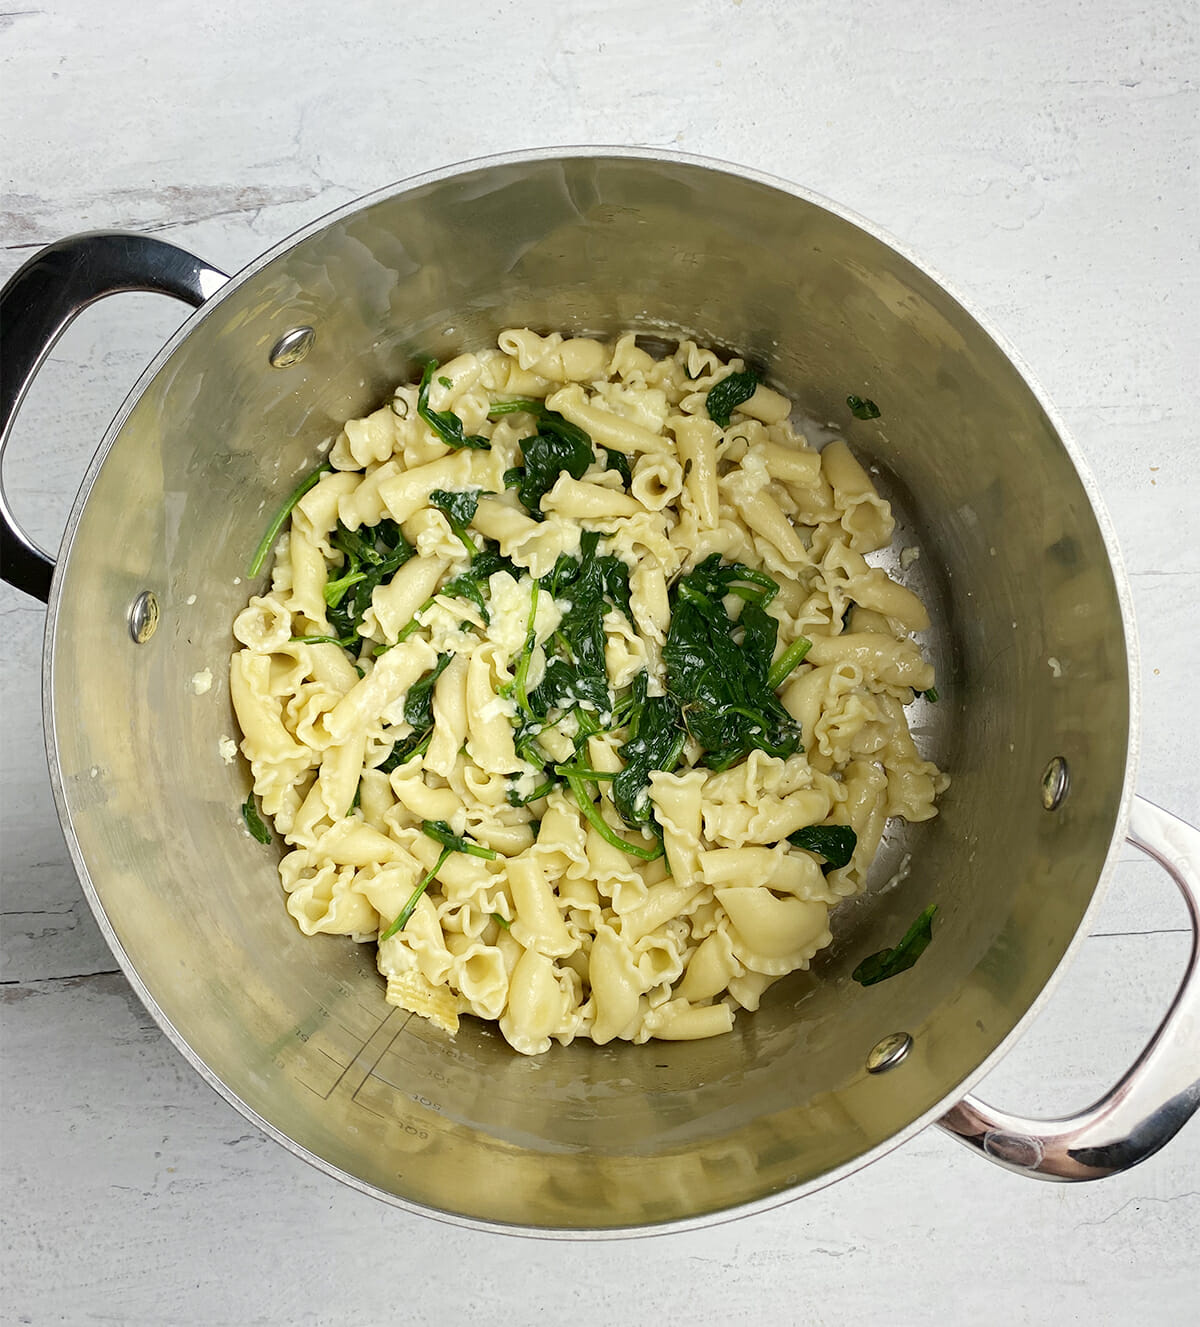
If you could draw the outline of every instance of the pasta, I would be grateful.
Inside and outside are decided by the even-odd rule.
[[[288,911],[305,934],[341,934],[376,946],[387,1001],[455,1033],[464,1014],[494,1021],[516,1052],[538,1056],[556,1042],[703,1038],[722,1034],[781,977],[808,966],[830,941],[829,910],[863,888],[888,817],[928,820],[949,779],[916,751],[903,708],[935,681],[914,635],[930,625],[920,598],[865,558],[890,541],[892,512],[844,441],[814,451],[792,427],[788,399],[691,340],[657,360],[628,333],[612,343],[516,328],[398,388],[385,407],[345,425],[277,543],[269,584],[236,617],[229,684],[256,795],[287,847],[279,868]],[[741,404],[709,413],[709,394],[720,385]]]

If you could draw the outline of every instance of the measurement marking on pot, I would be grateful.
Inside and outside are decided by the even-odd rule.
[[[387,1041],[369,1067],[352,1095],[352,1100],[357,1100],[359,1093],[373,1076],[378,1065],[400,1035],[413,1015],[409,1012],[394,1033]],[[391,1019],[390,1013],[381,1028]],[[367,1047],[363,1046],[364,1053]]]
[[[319,1083],[311,1082],[304,1072],[295,1073],[297,1081],[322,1100],[327,1100],[344,1081],[349,1072],[362,1062],[380,1033],[401,1011],[390,1010],[381,1018],[376,1011],[374,1015],[375,1026],[369,1035],[364,1038],[332,1020],[338,1026],[349,1033],[352,1040],[350,1046],[334,1047],[341,1050],[341,1056],[334,1055],[305,1036],[302,1029],[297,1029],[297,1040],[303,1042],[310,1049],[315,1049],[339,1071],[328,1083],[318,1074]],[[410,1018],[411,1014],[404,1016],[403,1021],[383,1046],[369,1068],[364,1071],[364,1080],[373,1070]],[[311,1061],[302,1068],[311,1071],[319,1066]]]

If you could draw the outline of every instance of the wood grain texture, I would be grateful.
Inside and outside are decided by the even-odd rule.
[[[1200,25],[1187,0],[1078,4],[748,0],[479,3],[301,5],[56,0],[0,14],[0,122],[6,126],[0,217],[0,280],[43,244],[82,228],[121,227],[161,233],[231,271],[318,214],[392,180],[469,156],[550,143],[640,143],[722,157],[802,182],[880,222],[945,276],[1020,349],[1077,436],[1109,505],[1132,580],[1142,645],[1141,790],[1163,805],[1200,820],[1194,676],[1200,599],[1200,394],[1200,207],[1197,203]],[[45,771],[40,715],[41,607],[0,586],[3,1099],[0,1114],[4,1323],[469,1323],[486,1314],[509,1322],[702,1323],[1192,1323],[1200,1284],[1200,1125],[1130,1175],[1086,1187],[1038,1185],[992,1169],[933,1131],[803,1203],[698,1233],[616,1244],[554,1244],[486,1236],[408,1217],[335,1184],[258,1135],[186,1066],[129,992],[91,918],[65,854]],[[980,1093],[1017,1110],[1081,1106],[1131,1060],[1164,1007],[1186,954],[1185,917],[1170,884],[1131,851],[1060,994]],[[180,308],[141,295],[99,305],[68,331],[30,395],[5,464],[6,488],[35,537],[54,548],[91,450],[138,372],[182,318]]]

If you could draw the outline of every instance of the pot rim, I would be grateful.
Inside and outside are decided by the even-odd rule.
[[[825,1188],[871,1164],[926,1129],[992,1071],[1012,1049],[1049,1000],[1081,946],[1111,880],[1131,812],[1140,747],[1140,655],[1130,587],[1110,515],[1082,451],[1029,365],[1002,333],[948,279],[883,228],[840,203],[771,173],[696,154],[642,147],[573,145],[526,149],[474,158],[402,179],[350,201],[298,229],[250,262],[186,319],[140,375],[109,426],[81,482],[64,531],[46,612],[42,697],[47,758],[56,807],[74,868],[96,920],[124,975],[162,1031],[209,1086],[243,1116],[295,1156],[358,1191],[410,1213],[468,1229],[512,1236],[564,1240],[610,1240],[677,1234],[718,1225],[777,1208]],[[1129,721],[1124,784],[1104,865],[1074,934],[1043,988],[998,1045],[933,1107],[871,1149],[808,1182],[720,1210],[653,1224],[590,1228],[529,1226],[470,1217],[405,1199],[355,1177],[294,1141],[235,1094],[178,1032],[142,981],[109,921],[76,838],[58,758],[54,692],[58,615],[65,571],[83,511],[97,475],[138,400],[175,351],[230,293],[252,280],[272,261],[325,228],[384,200],[479,169],[587,158],[629,160],[687,166],[736,176],[789,195],[820,208],[858,228],[898,253],[949,295],[1005,355],[1045,413],[1074,468],[1097,522],[1115,582],[1126,644]]]

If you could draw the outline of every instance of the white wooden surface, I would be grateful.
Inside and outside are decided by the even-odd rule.
[[[1133,583],[1143,647],[1142,791],[1176,811],[1200,820],[1195,664],[1200,583],[1198,19],[1190,0],[789,2],[776,0],[472,3],[307,3],[36,0],[0,15],[0,123],[3,127],[0,278],[42,244],[86,227],[156,230],[232,271],[312,217],[391,180],[470,156],[547,143],[630,143],[676,147],[741,162],[803,182],[882,223],[950,277],[1025,353],[1082,443],[1114,515]],[[992,1169],[935,1131],[802,1204],[700,1233],[615,1244],[553,1244],[472,1234],[395,1212],[317,1174],[256,1133],[203,1085],[156,1029],[118,973],[84,903],[61,841],[45,771],[39,708],[41,607],[0,586],[2,689],[3,1017],[2,1194],[3,1323],[431,1323],[571,1321],[575,1323],[1195,1323],[1200,1294],[1200,1123],[1128,1176],[1081,1188],[1035,1184]],[[1130,855],[1060,995],[983,1094],[1021,1110],[1079,1107],[1126,1066],[1163,1010],[1188,950],[1184,912],[1165,877]],[[9,489],[33,533],[53,548],[88,455],[127,388],[182,314],[167,302],[130,296],[93,310],[66,336],[32,394],[5,469]]]

